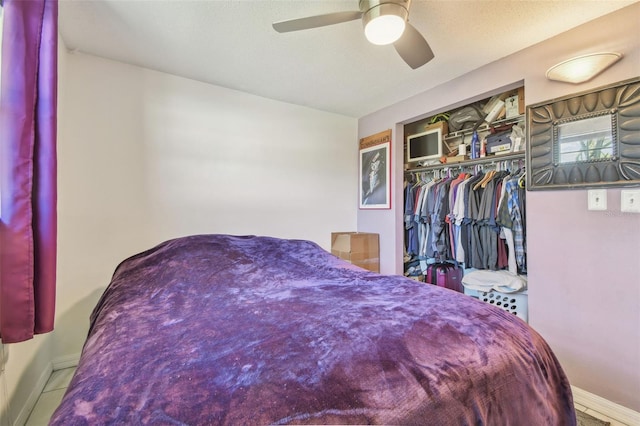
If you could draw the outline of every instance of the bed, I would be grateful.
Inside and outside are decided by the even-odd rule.
[[[360,269],[328,253],[313,242],[252,236],[198,235],[169,240],[123,261],[116,269],[110,283],[92,313],[89,333],[75,374],[62,401],[51,419],[51,425],[131,424],[176,425],[363,424],[496,425],[574,425],[576,421],[570,385],[558,361],[544,340],[521,319],[500,309],[462,294],[399,276],[387,276]]]

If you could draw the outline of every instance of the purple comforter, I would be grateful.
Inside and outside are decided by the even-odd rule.
[[[75,375],[50,424],[59,425],[133,424],[199,425],[334,424],[523,425],[572,425],[576,422],[569,382],[546,342],[522,320],[497,308],[458,293],[397,276],[386,276],[362,270],[334,257],[312,242],[248,236],[201,235],[170,240],[122,262],[92,315],[90,331]]]

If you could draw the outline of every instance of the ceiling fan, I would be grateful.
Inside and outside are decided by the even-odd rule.
[[[435,57],[429,45],[419,31],[408,22],[408,16],[411,0],[359,0],[359,11],[346,11],[288,20],[273,23],[273,28],[280,33],[309,29],[346,22],[362,18],[366,37],[372,44],[384,45],[393,43],[396,50],[401,57],[411,68],[415,69],[425,64]]]

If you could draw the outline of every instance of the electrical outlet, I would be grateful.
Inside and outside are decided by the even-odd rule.
[[[621,212],[625,212],[640,213],[640,190],[621,190]]]
[[[588,210],[593,210],[600,211],[607,210],[607,190],[601,189],[596,190],[588,190]]]

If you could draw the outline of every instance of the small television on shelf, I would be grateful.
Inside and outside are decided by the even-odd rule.
[[[443,155],[443,149],[442,140],[443,136],[442,129],[440,126],[428,129],[423,132],[407,136],[407,163],[410,163],[440,159]]]

